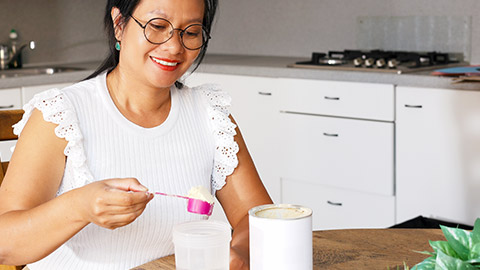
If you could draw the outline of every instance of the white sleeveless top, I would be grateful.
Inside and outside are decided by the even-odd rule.
[[[57,195],[92,182],[110,178],[135,177],[151,191],[158,191],[175,194],[187,194],[191,187],[201,185],[210,189],[213,193],[225,185],[225,179],[236,167],[238,163],[237,156],[238,146],[233,139],[236,127],[229,118],[230,97],[224,92],[211,85],[203,85],[198,87],[178,89],[172,86],[171,90],[171,110],[165,122],[159,126],[151,128],[143,128],[129,121],[118,111],[109,94],[106,84],[106,73],[102,73],[98,77],[72,85],[61,90],[53,89],[38,94],[24,107],[25,113],[22,120],[14,126],[14,133],[19,136],[34,108],[39,109],[43,114],[45,120],[57,124],[56,136],[67,139],[68,143],[64,152],[67,157],[65,172]],[[186,200],[158,195],[148,204],[143,214],[135,222],[112,231],[91,223],[51,254],[37,262],[27,265],[31,270],[40,269],[129,269],[160,257],[173,254],[172,232],[173,224],[207,218],[186,211]]]

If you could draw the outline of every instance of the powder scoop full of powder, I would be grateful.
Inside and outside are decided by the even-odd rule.
[[[214,203],[214,198],[211,194],[209,190],[202,186],[198,186],[196,187],[192,187],[189,192],[188,195],[188,197],[205,201],[211,204]]]

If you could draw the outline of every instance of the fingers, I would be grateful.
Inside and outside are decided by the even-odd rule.
[[[115,229],[129,224],[136,220],[143,212],[145,208],[146,207],[144,207],[132,212],[131,212],[123,214],[118,214],[103,216],[104,217],[99,219],[96,223],[98,225],[108,229]]]
[[[105,183],[110,186],[120,190],[129,191],[139,192],[141,191],[145,192],[149,189],[139,183],[141,182],[134,178],[123,178],[121,179],[113,179],[105,180]]]
[[[114,229],[129,224],[135,220],[138,216],[142,214],[150,200],[154,198],[153,194],[149,193],[147,188],[140,184],[138,180],[133,178],[126,178],[124,179],[112,179],[95,182],[86,186],[83,190],[82,194],[84,209],[85,217],[88,221],[109,229]]]
[[[98,216],[103,215],[119,215],[131,213],[145,208],[147,204],[153,197],[152,197],[146,201],[142,201],[137,203],[131,204],[120,205],[118,204],[97,204],[95,209],[94,210],[94,214]]]
[[[141,203],[147,203],[154,195],[150,193],[145,191],[127,191],[118,189],[115,187],[109,186],[106,188],[106,192],[105,196],[101,199],[103,199],[102,203],[106,205],[129,206]]]

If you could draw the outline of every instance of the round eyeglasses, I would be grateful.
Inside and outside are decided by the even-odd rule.
[[[130,15],[141,28],[143,28],[144,34],[146,40],[153,44],[157,45],[162,44],[166,42],[172,38],[175,30],[179,30],[180,39],[182,44],[186,49],[193,50],[197,50],[203,47],[206,43],[210,37],[207,31],[202,24],[192,24],[183,29],[178,28],[174,28],[172,23],[166,19],[160,18],[154,18],[150,20],[144,25],[143,25],[134,17]]]

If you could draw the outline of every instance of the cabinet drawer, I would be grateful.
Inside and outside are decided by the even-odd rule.
[[[285,113],[281,113],[280,120],[283,127],[282,158],[286,163],[279,169],[282,176],[300,179],[307,182],[385,195],[394,195],[394,168],[394,130],[393,123],[359,120]]]
[[[19,88],[12,88],[10,89],[0,89],[0,110],[4,110],[21,109],[21,93]]]
[[[326,186],[307,183],[286,178],[282,178],[282,203],[287,203],[307,206],[313,210],[313,230],[335,229],[358,228],[384,228],[389,227],[395,224],[395,213],[394,196],[385,196],[328,187]]]
[[[281,79],[282,89],[280,96],[280,109],[285,111],[336,116],[354,118],[390,121],[394,121],[394,86],[386,84],[378,84],[328,81],[297,79]]]

